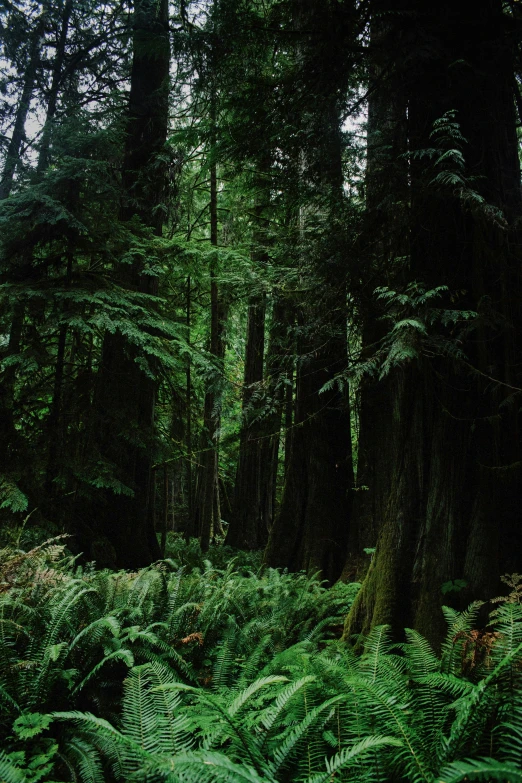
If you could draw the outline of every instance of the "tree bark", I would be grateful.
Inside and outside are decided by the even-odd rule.
[[[226,318],[226,306],[220,294],[217,281],[218,267],[217,249],[218,245],[218,204],[217,167],[215,161],[211,164],[210,199],[210,243],[217,251],[211,260],[210,273],[210,304],[211,308],[210,343],[210,353],[216,365],[205,394],[202,439],[202,455],[194,501],[194,510],[188,534],[200,537],[202,551],[207,551],[211,541],[215,535],[222,534],[219,497],[218,438],[220,422],[219,404],[221,393],[221,370],[225,354],[224,329]],[[214,153],[215,142],[213,138],[211,146]]]
[[[499,575],[520,569],[522,548],[519,405],[513,405],[512,386],[521,387],[521,372],[515,356],[520,355],[520,260],[516,221],[522,210],[512,89],[512,60],[500,1],[489,0],[478,7],[468,0],[440,3],[435,7],[426,1],[415,5],[415,24],[404,21],[410,42],[408,122],[410,150],[431,147],[433,122],[454,109],[466,142],[462,149],[471,186],[485,201],[485,206],[470,205],[462,190],[438,189],[425,174],[426,164],[414,158],[410,166],[411,192],[410,238],[412,275],[430,287],[446,283],[451,293],[445,307],[479,311],[474,331],[455,334],[467,356],[465,364],[453,356],[426,356],[393,374],[392,394],[394,461],[389,495],[376,552],[370,570],[346,623],[345,636],[383,622],[391,623],[397,633],[406,625],[417,628],[437,646],[445,631],[440,606],[449,599],[440,591],[444,583],[463,578],[468,585],[454,601],[463,604],[473,599],[487,599],[500,590]]]
[[[407,166],[404,156],[407,151],[406,124],[406,95],[403,75],[397,65],[403,55],[403,37],[396,15],[388,13],[397,7],[395,0],[374,0],[370,37],[369,87],[365,189],[366,203],[365,225],[358,246],[361,278],[358,289],[354,289],[361,326],[361,361],[371,361],[386,331],[382,305],[375,299],[374,290],[379,286],[394,286],[401,283],[404,273],[402,258],[408,254],[408,227],[406,210]],[[364,550],[375,546],[391,488],[391,477],[394,461],[394,442],[392,408],[392,390],[388,377],[380,380],[368,373],[363,378],[357,390],[358,441],[357,446],[357,469],[346,561],[341,578],[345,581],[359,581],[368,568],[371,559]]]
[[[81,519],[79,537],[82,548],[101,565],[131,568],[142,567],[159,558],[161,553],[155,533],[152,512],[152,456],[156,383],[138,364],[138,350],[128,344],[124,335],[106,333],[94,399],[97,439],[101,461],[115,471],[114,479],[121,482],[122,490],[119,494],[111,490],[100,491],[96,500],[89,504]],[[125,221],[137,218],[158,236],[162,233],[163,212],[162,205],[166,173],[159,157],[166,139],[168,123],[168,89],[170,53],[167,0],[139,0],[135,5],[133,31],[133,56],[122,182],[124,195],[121,216]],[[128,289],[153,295],[157,294],[158,278],[144,272],[140,261],[118,267],[119,282]]]
[[[352,4],[324,4],[309,0],[296,6],[296,25],[303,30],[314,29],[313,47],[307,35],[300,43],[297,57],[300,64],[302,134],[310,142],[297,153],[301,196],[299,220],[300,228],[299,253],[303,284],[310,286],[300,314],[294,421],[291,432],[289,459],[279,514],[272,528],[265,556],[268,565],[315,572],[331,582],[341,576],[346,550],[353,479],[349,404],[348,397],[335,386],[334,378],[347,368],[347,330],[346,269],[343,250],[343,197],[342,150],[339,96],[343,93],[350,68],[349,45],[353,31]]]

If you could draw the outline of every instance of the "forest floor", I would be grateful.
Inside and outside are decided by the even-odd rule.
[[[339,642],[344,619],[360,585],[339,583],[327,590],[316,577],[261,568],[261,554],[235,552],[216,546],[203,556],[198,543],[171,536],[166,559],[138,572],[97,570],[94,565],[78,566],[62,538],[51,540],[27,552],[11,547],[0,551],[0,718],[4,747],[0,754],[0,780],[6,783],[66,781],[97,783],[128,780],[260,783],[382,781],[522,780],[522,609],[516,584],[507,598],[498,602],[489,628],[481,632],[475,630],[478,604],[461,614],[447,609],[448,637],[438,655],[416,631],[405,631],[405,642],[394,643],[386,626],[376,627],[364,642],[362,654]]]

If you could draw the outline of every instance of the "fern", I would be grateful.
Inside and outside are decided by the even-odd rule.
[[[483,759],[464,761],[457,761],[447,767],[442,771],[439,783],[457,783],[462,780],[505,781],[509,781],[509,783],[520,783],[522,780],[522,773],[521,768],[506,762],[501,762],[488,758]]]

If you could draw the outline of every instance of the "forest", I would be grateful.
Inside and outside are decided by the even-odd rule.
[[[522,0],[0,0],[0,737],[0,783],[447,783],[522,780]]]

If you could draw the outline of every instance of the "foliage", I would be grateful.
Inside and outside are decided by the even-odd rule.
[[[474,630],[478,606],[463,614],[445,609],[450,630],[439,657],[419,633],[407,629],[405,643],[392,643],[387,627],[376,627],[365,641],[361,656],[334,639],[358,586],[339,584],[328,592],[314,578],[267,569],[255,575],[246,564],[179,566],[193,556],[194,546],[177,543],[173,557],[140,572],[112,572],[78,567],[59,540],[51,540],[29,552],[2,550],[1,616],[2,656],[0,663],[0,718],[5,745],[0,764],[5,781],[84,780],[247,781],[251,783],[353,781],[404,781],[515,780],[522,761],[521,720],[522,609],[515,597],[518,580],[510,576],[511,597],[498,602],[487,633]]]

